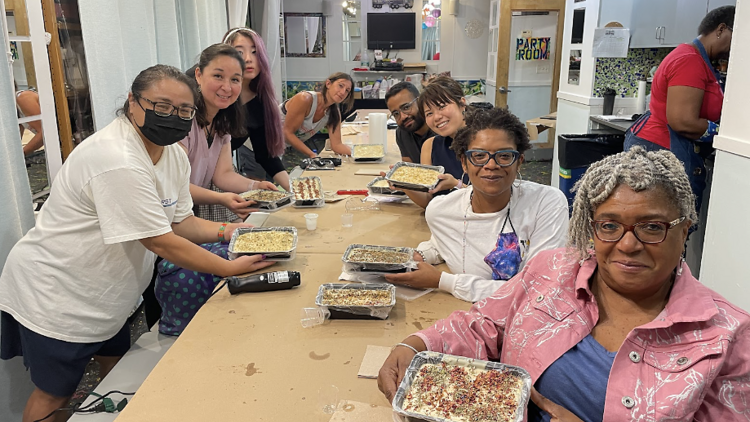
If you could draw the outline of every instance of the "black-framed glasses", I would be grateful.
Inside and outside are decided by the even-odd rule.
[[[166,102],[155,102],[139,95],[135,97],[138,99],[143,99],[153,106],[153,110],[157,116],[164,117],[168,117],[175,114],[181,119],[186,120],[191,120],[194,118],[198,108],[194,106],[175,106]],[[145,111],[142,105],[138,102],[139,106]]]
[[[394,111],[389,114],[389,118],[393,118],[395,120],[399,120],[400,117],[402,113],[408,113],[411,111],[412,107],[417,100],[417,98],[414,98],[413,100],[400,106],[397,110]]]
[[[596,237],[603,242],[619,242],[627,232],[632,231],[635,236],[641,243],[648,244],[656,244],[661,243],[667,238],[668,230],[683,222],[687,218],[683,216],[670,222],[650,221],[639,222],[633,225],[628,225],[612,220],[594,220],[592,223]]]
[[[519,151],[513,150],[502,150],[491,153],[485,150],[467,150],[465,153],[468,159],[473,165],[481,167],[486,165],[493,158],[497,164],[502,167],[506,167],[511,165],[516,162],[520,155]]]

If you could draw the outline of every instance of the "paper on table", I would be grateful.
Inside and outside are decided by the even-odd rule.
[[[351,135],[355,135],[362,132],[362,130],[355,126],[342,126],[341,131],[341,135],[344,136]]]
[[[368,345],[358,373],[358,377],[363,378],[369,378],[373,379],[377,378],[380,369],[390,353],[391,349],[390,347]]]
[[[361,175],[380,176],[380,172],[386,173],[390,170],[386,168],[387,169],[362,169],[358,170],[353,174],[357,175]]]
[[[329,422],[379,422],[397,420],[393,418],[394,413],[392,407],[379,406],[371,404],[348,400],[341,401],[337,409],[332,416]]]
[[[366,283],[387,283],[383,275],[371,274],[353,274],[345,272],[342,272],[338,280]],[[396,285],[396,296],[401,299],[411,301],[430,293],[433,289],[418,289],[400,286]]]
[[[616,57],[623,58],[627,57],[630,36],[628,28],[595,28],[592,57]]]

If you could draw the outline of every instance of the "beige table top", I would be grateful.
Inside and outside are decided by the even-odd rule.
[[[313,306],[319,285],[336,281],[341,268],[340,255],[298,253],[294,261],[275,265],[274,270],[296,270],[301,272],[302,286],[292,290],[230,296],[225,288],[204,305],[185,331],[156,366],[117,421],[328,421],[331,415],[323,413],[318,402],[318,390],[321,386],[334,385],[340,389],[340,400],[351,400],[383,406],[390,406],[378,390],[376,380],[358,378],[357,373],[367,345],[391,346],[409,335],[458,309],[468,309],[471,305],[443,292],[433,292],[412,302],[399,300],[387,320],[332,320],[319,327],[304,329],[300,323],[300,308]]]
[[[267,270],[292,270],[301,272],[302,286],[292,290],[230,296],[225,288],[205,304],[184,332],[157,365],[120,416],[117,422],[168,421],[328,421],[332,415],[322,413],[317,390],[322,386],[335,385],[340,389],[339,398],[382,406],[390,405],[378,390],[376,380],[358,378],[357,373],[368,345],[391,346],[409,335],[458,309],[468,309],[471,305],[443,292],[433,292],[411,302],[399,300],[387,320],[332,320],[319,327],[303,329],[300,323],[301,308],[313,306],[320,284],[336,282],[342,266],[341,255],[350,243],[361,243],[412,247],[429,238],[429,231],[420,208],[412,204],[384,204],[379,212],[355,212],[353,228],[342,229],[340,216],[345,210],[345,200],[316,210],[288,208],[272,214],[264,226],[296,226],[299,236],[296,258],[292,262],[278,263]],[[373,176],[354,176],[356,170],[379,165],[346,163],[334,172],[307,172],[321,177],[324,189],[363,189]],[[319,213],[318,229],[312,232],[306,230],[303,215],[306,211]],[[388,164],[400,159],[393,131],[389,131]]]

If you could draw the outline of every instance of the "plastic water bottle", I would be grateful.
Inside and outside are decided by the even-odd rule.
[[[370,65],[369,61],[369,57],[366,49],[364,49],[362,54],[361,57],[361,63],[360,63],[362,67],[367,67],[369,70]]]

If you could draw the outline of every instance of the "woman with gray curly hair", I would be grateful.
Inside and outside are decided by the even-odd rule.
[[[529,372],[533,385],[526,421],[591,421],[678,420],[745,421],[750,419],[750,335],[750,315],[695,279],[681,256],[688,229],[696,217],[693,193],[681,163],[668,151],[649,152],[637,147],[606,158],[590,167],[579,183],[569,230],[569,248],[540,252],[517,276],[468,312],[459,311],[406,339],[390,355],[379,373],[379,387],[390,400],[415,353],[428,350],[521,366]]]

